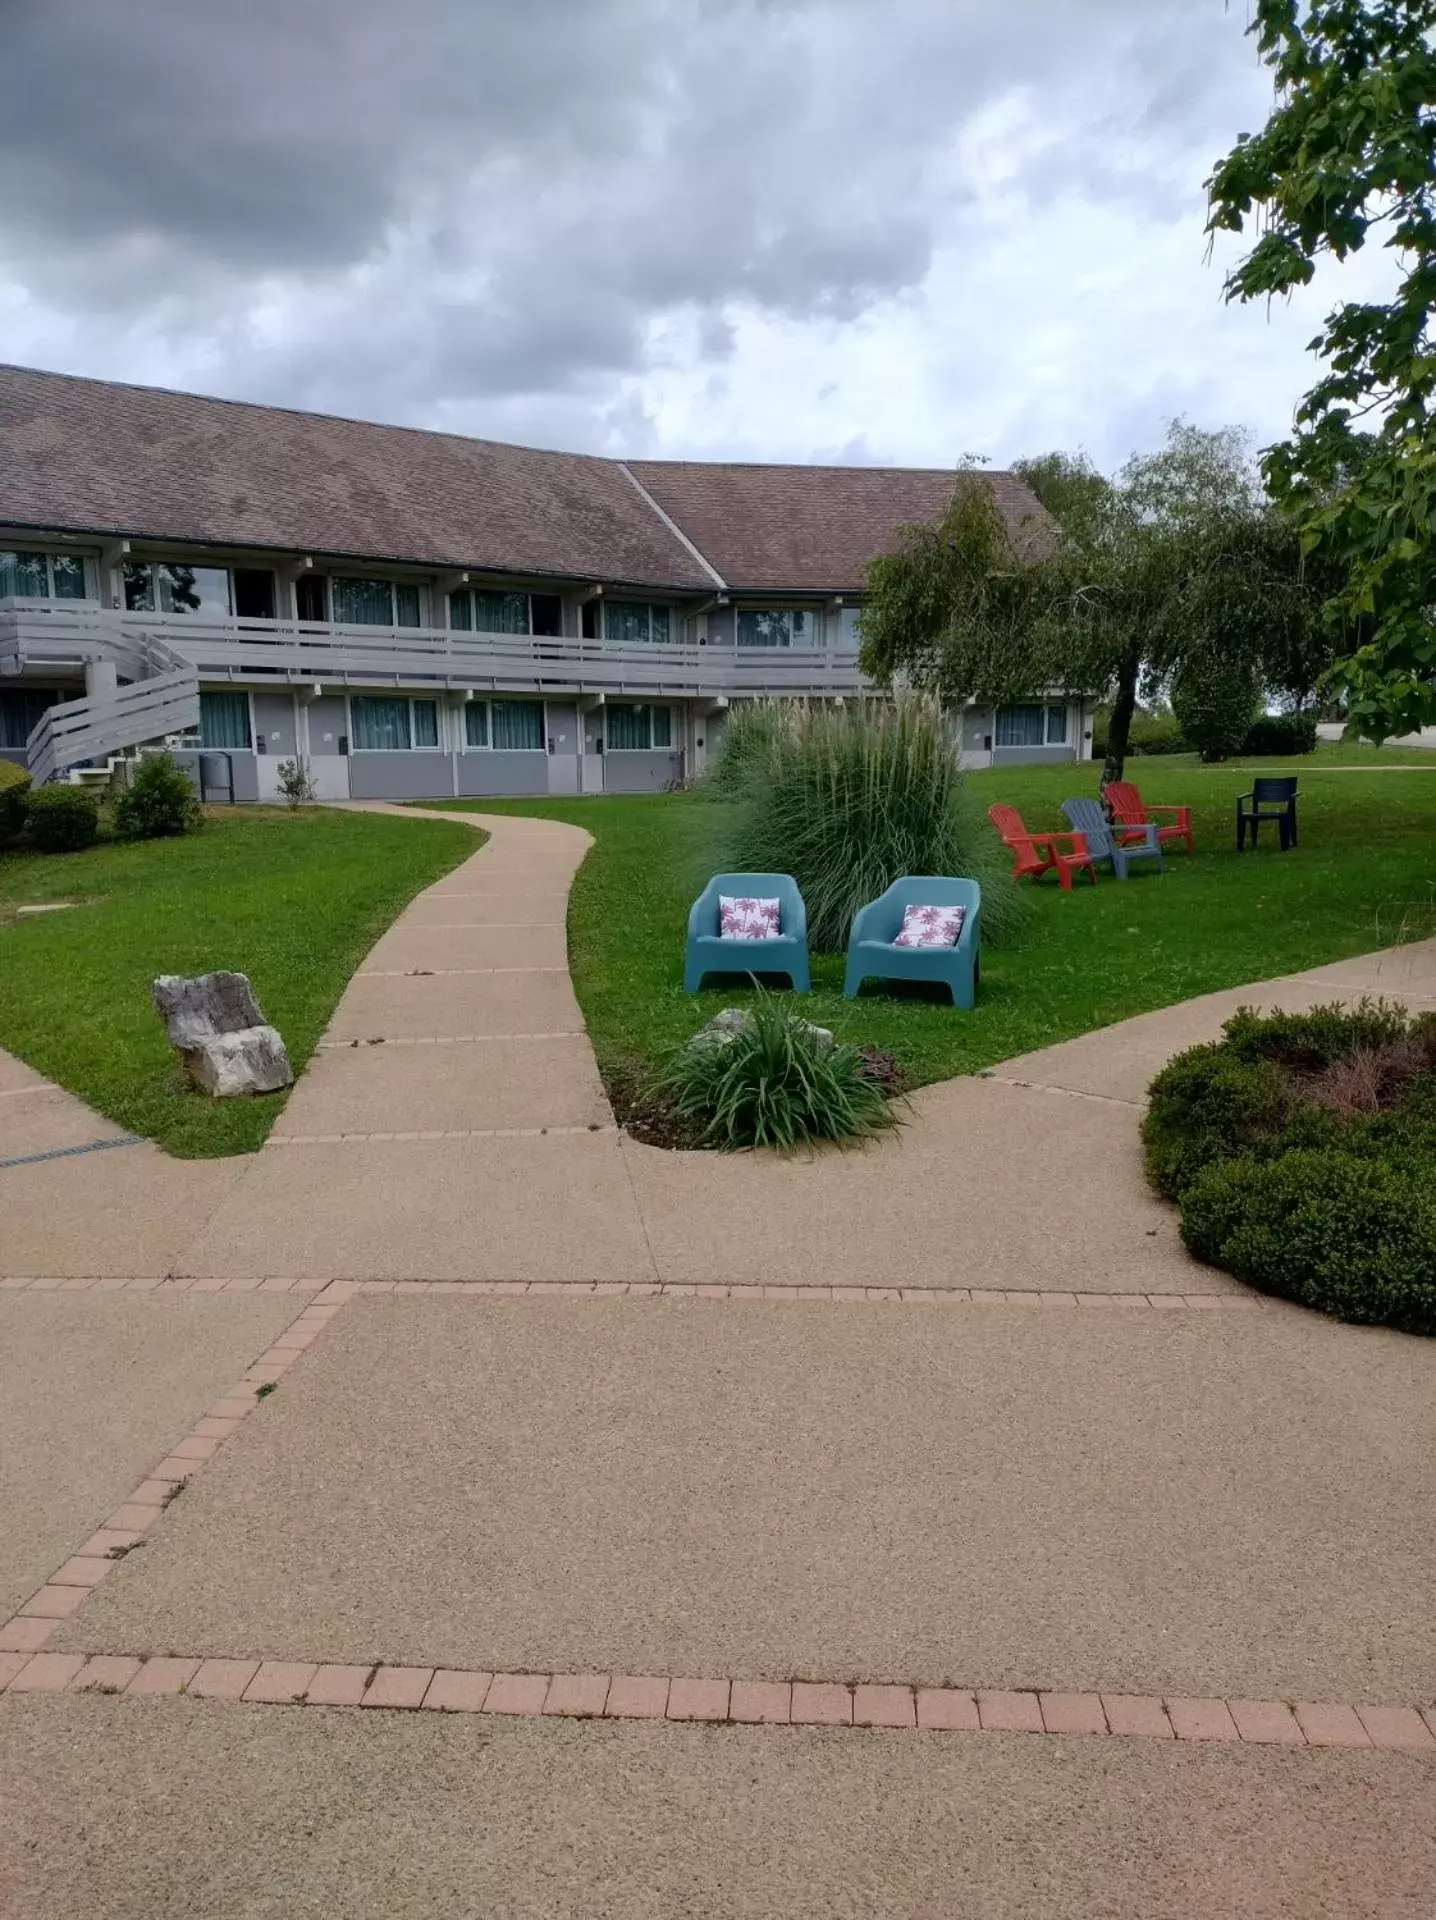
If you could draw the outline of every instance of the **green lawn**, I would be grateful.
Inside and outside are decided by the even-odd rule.
[[[976,1012],[964,1015],[935,1000],[892,996],[871,986],[856,1003],[842,1000],[842,956],[814,956],[814,990],[801,1009],[845,1038],[891,1049],[913,1085],[960,1074],[1188,997],[1288,973],[1436,931],[1436,771],[1348,771],[1342,750],[1282,766],[1301,778],[1301,847],[1281,856],[1270,828],[1258,852],[1234,853],[1234,799],[1249,786],[1250,769],[1210,768],[1154,756],[1128,766],[1148,800],[1193,803],[1199,852],[1169,854],[1165,871],[1061,894],[1051,876],[1029,891],[1035,914],[1018,945],[984,951],[982,988]],[[573,977],[603,1070],[611,1077],[661,1056],[747,989],[741,984],[689,998],[680,985],[688,905],[715,864],[709,852],[713,802],[685,796],[473,803],[474,810],[567,819],[588,828],[596,842],[577,878],[568,915]],[[1031,825],[1061,826],[1060,801],[1076,792],[1096,793],[1097,767],[1069,765],[974,774],[970,781],[984,808],[997,798],[1018,804]]]
[[[181,840],[105,844],[76,855],[0,852],[0,1044],[122,1125],[185,1157],[246,1152],[260,1146],[283,1104],[282,1097],[216,1102],[189,1089],[149,998],[154,975],[233,969],[249,974],[266,1016],[283,1033],[296,1073],[307,1061],[347,982],[366,950],[415,894],[476,850],[479,840],[467,827],[437,821],[419,829],[401,819],[334,810],[213,809],[202,830]],[[72,911],[16,919],[16,904],[77,901]]]

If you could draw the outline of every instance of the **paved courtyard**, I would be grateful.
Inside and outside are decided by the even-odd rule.
[[[1435,1345],[1319,1320],[1193,1265],[1141,1177],[1136,1126],[1150,1074],[1244,1001],[1289,1006],[1378,991],[1436,1007],[1436,942],[1189,1004],[921,1093],[903,1136],[857,1154],[795,1160],[660,1153],[615,1130],[563,963],[564,902],[587,838],[557,823],[489,818],[490,844],[417,900],[365,960],[267,1147],[245,1161],[178,1164],[0,1058],[0,1914],[30,1917],[299,1914],[1428,1915],[1436,1898]],[[1042,1158],[1047,1206],[1028,1206],[1024,1165]]]

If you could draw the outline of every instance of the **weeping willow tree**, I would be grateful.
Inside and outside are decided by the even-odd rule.
[[[862,665],[881,685],[908,683],[948,702],[1002,705],[1043,693],[1093,696],[1113,703],[1103,781],[1121,777],[1140,691],[1164,685],[1189,660],[1201,656],[1210,682],[1220,660],[1238,665],[1261,689],[1294,697],[1310,690],[1331,655],[1320,617],[1326,584],[1309,573],[1297,534],[1269,508],[1241,431],[1206,432],[1175,421],[1160,452],[1130,459],[1114,480],[1104,477],[1081,455],[1052,454],[1016,465],[1041,507],[1016,527],[1002,516],[990,483],[980,474],[962,475],[941,523],[908,528],[899,550],[872,563],[862,621]]]

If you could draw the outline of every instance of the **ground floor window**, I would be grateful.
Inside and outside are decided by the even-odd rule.
[[[542,702],[515,700],[474,701],[465,705],[465,745],[471,749],[521,750],[525,751],[542,750],[544,745],[544,710]]]
[[[416,585],[360,577],[334,576],[331,581],[332,616],[335,623],[418,628],[421,624],[420,592]]]
[[[610,704],[605,708],[606,724],[606,743],[608,751],[668,751],[672,744],[672,713],[670,708],[662,706]]]
[[[66,699],[81,697],[78,687],[67,694],[58,690],[29,688],[0,692],[0,748],[12,751],[25,749],[30,734],[48,709]]]
[[[1065,705],[1029,703],[1000,708],[996,717],[995,744],[998,748],[1039,748],[1045,745],[1064,745],[1067,739],[1067,710]]]
[[[363,696],[351,698],[351,738],[356,751],[400,751],[437,748],[439,743],[437,702],[433,700]]]
[[[200,696],[200,735],[202,748],[213,750],[249,750],[252,746],[248,695],[240,691],[202,692]]]
[[[740,609],[737,616],[737,644],[741,647],[805,647],[817,644],[819,615],[811,609],[788,608],[784,609]]]
[[[86,591],[84,560],[77,556],[37,551],[0,550],[0,599],[19,597],[83,599]]]

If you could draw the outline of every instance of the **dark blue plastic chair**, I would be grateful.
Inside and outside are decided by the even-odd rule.
[[[1253,790],[1238,798],[1236,805],[1237,851],[1244,851],[1248,829],[1253,847],[1258,844],[1259,827],[1263,820],[1275,820],[1278,828],[1280,851],[1286,851],[1299,844],[1297,810],[1298,782],[1295,777],[1254,778]]]
[[[790,875],[767,873],[728,873],[713,876],[690,911],[685,952],[684,991],[697,993],[705,976],[712,973],[785,974],[798,993],[811,990],[805,906],[795,881]],[[780,935],[766,940],[725,940],[720,933],[719,896],[777,898],[780,903]]]
[[[1080,796],[1062,803],[1062,810],[1074,830],[1084,834],[1093,860],[1107,860],[1116,879],[1126,881],[1130,861],[1153,859],[1160,871],[1164,863],[1156,823],[1141,825],[1124,822],[1115,833],[1098,801]]]
[[[872,977],[933,982],[948,985],[955,1006],[970,1010],[974,1005],[980,973],[981,888],[975,880],[945,876],[906,876],[893,883],[881,896],[858,911],[850,933],[845,980],[845,998],[855,998],[864,979]],[[895,947],[892,943],[902,927],[905,908],[910,905],[963,906],[967,912],[958,942],[952,947]]]

